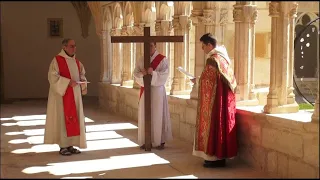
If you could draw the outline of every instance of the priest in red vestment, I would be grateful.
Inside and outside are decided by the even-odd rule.
[[[83,111],[82,96],[87,93],[87,88],[84,65],[75,57],[76,47],[75,41],[71,39],[64,39],[62,42],[63,47],[60,53],[54,57],[49,67],[48,78],[50,86],[47,108],[47,114],[45,127],[44,142],[46,144],[57,144],[61,147],[59,153],[62,155],[80,154],[80,151],[73,146],[77,146],[81,148],[87,148],[85,132],[85,119]]]
[[[235,90],[237,85],[231,65],[231,62],[224,46],[217,46],[217,40],[209,33],[202,36],[200,39],[202,43],[202,48],[206,55],[206,64],[199,80],[198,105],[196,123],[196,130],[194,144],[193,155],[200,157],[204,159],[204,167],[225,167],[226,159],[235,157],[237,154],[237,145],[236,128],[235,115],[236,111]],[[191,81],[196,84],[196,78]]]

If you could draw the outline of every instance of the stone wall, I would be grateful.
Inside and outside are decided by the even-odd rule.
[[[239,152],[239,156],[244,162],[257,169],[268,172],[283,178],[301,177],[310,178],[319,177],[319,123],[305,123],[276,117],[259,113],[255,113],[238,109],[236,115],[238,126]],[[108,111],[129,117],[137,122],[138,112],[138,105],[139,89],[126,88],[108,84],[99,83],[99,99],[101,107]],[[168,96],[170,116],[171,116],[173,134],[174,138],[179,138],[192,144],[195,131],[196,110],[197,100],[184,99],[171,96]]]
[[[130,118],[136,121],[138,120],[138,111],[139,89],[126,88],[118,86],[103,83],[99,83],[99,101],[100,107],[110,112],[122,115]],[[195,127],[196,112],[197,100],[183,99],[171,96],[168,96],[169,107],[170,115],[172,123],[172,129],[174,138],[179,138],[191,143],[193,142],[193,139]]]
[[[257,169],[277,175],[281,178],[319,178],[319,123],[312,123],[305,120],[300,120],[305,122],[300,122],[288,119],[284,119],[270,115],[268,115],[261,113],[255,113],[238,109],[236,117],[237,118],[239,139],[239,154],[241,159]]]

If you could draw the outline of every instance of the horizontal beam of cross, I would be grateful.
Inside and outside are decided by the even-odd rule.
[[[183,36],[176,37],[174,36],[129,36],[131,37],[125,36],[112,36],[111,39],[111,43],[138,43],[163,42],[178,42],[182,43],[183,41]]]

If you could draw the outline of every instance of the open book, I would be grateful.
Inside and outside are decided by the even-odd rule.
[[[183,68],[179,66],[177,69],[182,73],[186,75],[189,79],[193,79],[196,77],[194,76],[188,72],[183,69]]]

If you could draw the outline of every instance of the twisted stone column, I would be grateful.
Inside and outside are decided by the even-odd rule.
[[[271,2],[269,5],[269,14],[272,18],[271,37],[271,41],[270,80],[270,86],[269,93],[267,97],[267,103],[264,108],[264,112],[269,113],[291,113],[299,111],[299,107],[295,100],[294,94],[292,93],[293,89],[292,86],[293,62],[293,45],[294,23],[292,20],[296,14],[297,6],[297,2],[284,2]]]

